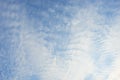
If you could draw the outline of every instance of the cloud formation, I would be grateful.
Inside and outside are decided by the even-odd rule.
[[[1,29],[0,30],[1,35],[0,40],[0,61],[1,59],[0,66],[0,79],[5,80],[114,80],[118,80],[120,73],[120,63],[119,65],[120,57],[120,46],[119,39],[120,41],[119,30],[120,30],[119,25],[119,19],[120,15],[119,6],[120,1],[116,1],[110,0],[111,1],[103,0],[91,0],[87,1],[81,0],[60,0],[47,1],[41,0],[32,0],[18,1],[20,0],[5,1],[1,0],[0,3],[1,8],[0,25]]]

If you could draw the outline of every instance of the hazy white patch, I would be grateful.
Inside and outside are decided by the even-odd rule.
[[[107,33],[107,29],[109,25],[105,25],[104,23],[106,19],[101,15],[96,12],[100,9],[98,7],[101,3],[99,5],[93,4],[95,5],[89,5],[81,7],[81,9],[79,5],[67,6],[63,6],[63,11],[65,10],[67,14],[71,13],[72,17],[69,17],[69,18],[64,15],[56,14],[56,10],[51,8],[48,9],[48,12],[50,12],[54,18],[58,18],[55,20],[51,19],[50,20],[53,20],[53,22],[57,22],[56,20],[60,20],[62,21],[55,24],[56,23],[50,23],[49,19],[49,18],[52,18],[50,14],[46,12],[41,12],[41,14],[44,18],[48,19],[48,24],[54,25],[52,26],[44,26],[45,23],[40,22],[35,19],[26,19],[29,17],[26,17],[27,13],[28,12],[24,13],[19,17],[17,17],[21,14],[18,14],[10,12],[2,13],[3,16],[7,16],[9,18],[20,18],[20,23],[18,19],[18,21],[9,21],[7,24],[9,23],[10,27],[15,26],[22,26],[20,29],[19,44],[18,48],[16,51],[16,62],[18,63],[16,68],[15,68],[17,72],[15,77],[10,80],[22,80],[32,75],[37,75],[38,79],[47,80],[84,80],[86,76],[86,74],[93,74],[94,79],[97,80],[104,80],[107,75],[109,76],[108,79],[111,80],[115,79],[116,80],[119,78],[120,72],[120,64],[119,66],[120,60],[120,54],[119,56],[120,50],[120,46],[119,42],[120,38],[119,33],[120,35],[119,28],[119,20],[113,21],[117,24],[111,24],[111,29],[110,26]],[[113,60],[112,66],[107,68],[103,67],[105,66],[104,62],[109,53],[110,53],[115,56],[116,60]],[[59,53],[60,51],[59,50],[55,52],[55,48],[59,46],[64,48],[64,45],[66,50],[65,50],[60,53],[63,53],[70,57],[68,59],[64,59],[64,58],[57,55],[53,56],[53,53]],[[92,54],[94,50],[98,50],[99,51],[95,51],[100,53],[100,57],[101,58],[97,59],[99,65],[94,64],[94,59],[92,59]],[[58,41],[63,39],[60,38],[66,39],[67,38],[62,36],[64,36],[64,34],[59,36],[56,32],[61,33],[67,31],[70,33],[67,37],[68,39],[69,37],[68,42],[60,41],[62,42]],[[98,49],[96,49],[94,45],[97,43],[102,46]],[[19,8],[19,6],[15,5],[13,5],[14,6],[10,9],[14,10],[15,7],[15,10]],[[53,42],[49,40],[45,40],[45,37],[49,37],[52,38]],[[75,3],[75,4],[80,1],[78,0],[74,1],[70,1],[70,3]],[[96,43],[94,43],[93,38],[97,38]],[[56,9],[60,9],[59,5],[56,5]],[[32,4],[38,4],[39,6],[39,3],[33,1],[34,3]],[[97,34],[97,31],[101,31],[102,33]],[[102,54],[100,51],[100,50],[104,50]],[[14,32],[17,32],[15,28],[15,30],[13,29]],[[37,15],[40,15],[38,11]],[[101,34],[104,33],[104,35],[98,35]],[[105,38],[101,37],[105,35]],[[12,13],[11,15],[10,17],[10,13]],[[67,25],[62,25],[65,24]]]
[[[108,80],[119,80],[120,78],[120,57],[119,57],[117,58],[116,58],[113,64],[113,67],[108,77]]]
[[[108,35],[106,40],[105,41],[105,47],[106,51],[111,52],[112,52],[115,57],[113,64],[112,62],[112,67],[108,77],[108,80],[119,80],[120,78],[120,53],[119,55],[120,51],[120,42],[119,44],[120,39],[120,35],[118,34],[120,34],[119,21],[119,16],[117,16],[114,22],[114,26],[113,24],[110,30],[109,35]]]
[[[88,74],[93,73],[96,68],[96,67],[93,62],[93,60],[90,55],[93,49],[92,44],[93,44],[92,39],[93,35],[94,36],[93,32],[91,32],[91,28],[93,27],[95,28],[99,27],[95,25],[94,22],[95,22],[94,20],[94,13],[93,16],[91,16],[94,11],[95,13],[95,11],[91,9],[93,8],[88,8],[88,7],[86,8],[78,9],[78,11],[76,11],[76,14],[71,21],[71,34],[70,41],[68,45],[68,47],[69,51],[65,52],[70,55],[71,55],[71,61],[69,62],[69,66],[66,76],[62,79],[65,80],[84,80],[84,79],[87,73]],[[97,15],[96,13],[95,14]]]

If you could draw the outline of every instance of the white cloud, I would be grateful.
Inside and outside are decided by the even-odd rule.
[[[95,5],[88,5],[81,8],[77,5],[70,6],[66,6],[62,7],[68,14],[72,13],[72,17],[67,17],[63,15],[56,14],[56,17],[64,21],[59,24],[51,24],[56,27],[54,27],[48,28],[43,26],[42,24],[46,24],[40,22],[35,19],[29,20],[25,17],[24,16],[24,20],[19,23],[20,22],[14,22],[9,25],[13,26],[13,25],[17,26],[21,25],[22,26],[20,34],[20,45],[18,49],[17,53],[19,53],[16,58],[18,59],[16,59],[18,63],[16,80],[19,79],[23,80],[22,79],[22,77],[29,76],[34,75],[32,74],[38,75],[39,79],[42,78],[42,80],[84,80],[87,74],[95,74],[93,75],[95,79],[96,80],[104,80],[102,79],[106,78],[104,77],[110,73],[108,80],[118,79],[120,74],[119,55],[120,49],[119,42],[120,38],[119,33],[119,20],[113,21],[117,24],[110,24],[112,25],[111,29],[110,26],[107,33],[106,27],[108,27],[109,25],[104,24],[105,19],[102,15],[97,12],[99,10],[98,6],[94,4]],[[54,56],[51,54],[54,52],[55,46],[53,45],[58,45],[61,43],[57,44],[56,42],[51,42],[47,41],[46,42],[44,38],[48,36],[53,39],[57,41],[58,40],[62,40],[61,38],[65,39],[53,33],[56,31],[66,31],[67,33],[67,29],[70,34],[68,38],[69,42],[66,42],[69,44],[65,44],[67,50],[63,51],[64,55],[65,54],[70,57],[68,59],[64,59],[58,55]],[[101,56],[97,61],[100,66],[106,57],[106,54],[110,52],[111,53],[116,57],[115,61],[111,64],[113,65],[111,69],[101,68],[98,67],[98,65],[94,64],[94,59],[92,59],[92,52],[97,49],[95,49],[93,38],[98,38],[99,41],[96,43],[102,42],[102,46],[95,52],[99,52]],[[38,28],[36,29],[35,30],[36,26],[40,26],[40,30],[43,30],[42,29],[47,32],[51,32],[52,33],[48,33],[40,32],[41,31],[36,32]],[[100,35],[93,31],[97,30],[100,31],[104,33],[105,38],[104,38]],[[70,29],[62,27],[61,29],[61,25],[63,23],[65,22]],[[46,19],[50,17],[49,13],[45,12],[45,14],[43,11],[42,15],[46,16]],[[49,7],[49,11],[54,14],[55,14],[55,10],[50,8]],[[105,50],[105,52],[104,53],[100,53],[99,50]],[[46,48],[45,44],[49,44],[48,48],[47,46]],[[24,22],[24,21],[28,21],[29,22]],[[57,6],[58,10],[59,6]],[[54,20],[53,18],[53,22],[55,22]],[[59,53],[59,51],[57,52],[55,53]],[[77,0],[75,3],[76,4]]]

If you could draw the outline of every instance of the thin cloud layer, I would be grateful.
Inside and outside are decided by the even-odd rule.
[[[0,30],[1,35],[0,40],[0,61],[1,59],[0,66],[0,79],[3,80],[114,80],[118,80],[120,73],[120,63],[119,65],[120,59],[120,54],[119,56],[120,49],[119,38],[120,40],[119,32],[120,28],[119,27],[119,15],[120,17],[119,10],[119,1],[95,0],[86,1],[82,0],[74,0],[76,1],[71,0],[67,1],[68,0],[55,0],[51,1],[37,0],[33,1],[33,0],[27,1],[29,0],[21,1],[17,0],[17,1],[11,0],[13,1],[6,1],[0,0],[1,11],[0,20],[1,20],[0,24],[1,29]]]

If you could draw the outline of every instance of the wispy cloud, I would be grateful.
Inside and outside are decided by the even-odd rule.
[[[118,80],[120,73],[119,68],[120,70],[119,63],[120,59],[119,51],[120,53],[119,39],[120,41],[119,30],[120,30],[119,25],[119,1],[116,2],[111,0],[110,1],[104,0],[106,1],[100,0],[101,1],[94,0],[86,1],[82,0],[56,1],[58,0],[50,1],[38,0],[32,1],[34,0],[26,1],[28,0],[22,2],[18,0],[19,1],[0,1],[1,11],[0,33],[1,33],[0,41],[0,61],[1,59],[0,68],[0,79],[5,80],[63,80],[114,80],[112,79]]]

